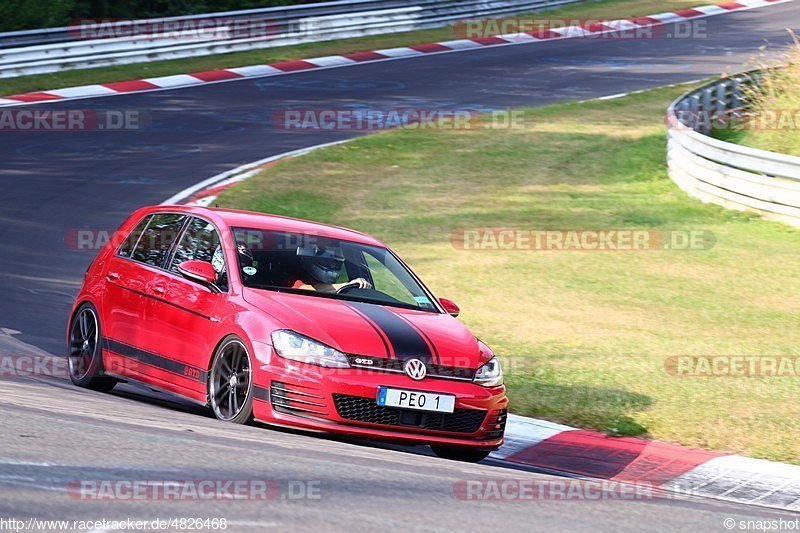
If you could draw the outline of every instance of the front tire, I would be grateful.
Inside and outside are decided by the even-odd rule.
[[[103,392],[110,392],[116,384],[116,380],[103,376],[102,353],[102,338],[98,314],[93,305],[85,302],[77,311],[70,326],[70,335],[67,355],[70,379],[77,386]]]
[[[465,462],[476,463],[486,458],[492,452],[484,450],[464,447],[452,447],[431,445],[431,448],[436,455],[443,459]]]
[[[241,339],[235,336],[229,336],[221,343],[214,356],[209,377],[208,386],[209,402],[214,415],[220,420],[237,424],[247,424],[253,419],[252,367],[247,349]]]

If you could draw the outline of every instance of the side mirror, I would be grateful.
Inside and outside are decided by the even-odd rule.
[[[460,313],[460,309],[456,303],[446,298],[439,298],[439,302],[448,314],[456,318]]]
[[[186,278],[207,286],[214,292],[220,292],[215,284],[217,275],[211,263],[198,260],[189,260],[181,263],[177,267],[179,272]]]

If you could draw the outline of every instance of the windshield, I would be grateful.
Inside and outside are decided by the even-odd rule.
[[[438,312],[428,293],[408,270],[388,249],[314,235],[244,228],[234,228],[241,276],[244,285],[251,288],[294,292],[311,295]]]

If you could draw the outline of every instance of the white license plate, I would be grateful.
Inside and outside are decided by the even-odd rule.
[[[378,389],[377,404],[382,406],[395,407],[423,411],[453,413],[455,404],[455,396],[453,395],[396,389],[382,387]]]

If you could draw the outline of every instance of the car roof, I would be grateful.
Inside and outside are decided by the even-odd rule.
[[[195,206],[177,205],[163,205],[151,207],[148,211],[155,212],[164,211],[189,213],[223,222],[227,227],[280,231],[313,235],[375,246],[386,247],[380,241],[366,234],[350,229],[301,219],[249,211]]]

